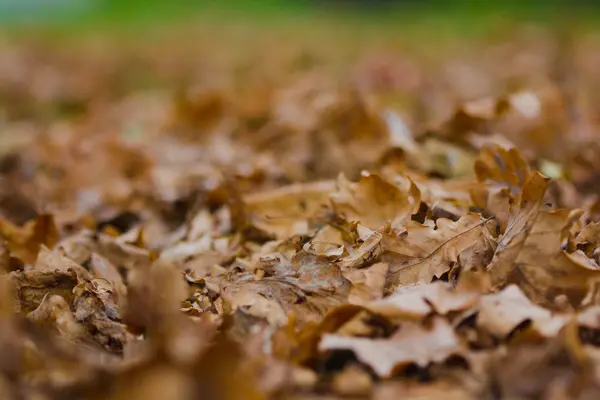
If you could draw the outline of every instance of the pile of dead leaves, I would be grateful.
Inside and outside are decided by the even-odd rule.
[[[117,100],[121,62],[111,59],[90,72],[91,58],[84,53],[71,78],[52,75],[56,88],[73,88],[73,92],[58,91],[84,108],[76,113],[43,114],[38,100],[25,96],[14,84],[0,86],[2,98],[19,100],[0,124],[0,210],[0,397],[4,399],[242,399],[287,398],[593,399],[600,397],[600,172],[595,162],[600,150],[593,137],[577,128],[594,124],[590,114],[574,121],[564,104],[574,99],[561,81],[536,83],[533,88],[457,104],[440,122],[406,118],[401,107],[382,100],[396,90],[416,104],[426,86],[407,84],[401,78],[422,79],[410,63],[385,60],[359,69],[358,78],[340,85],[309,72],[287,79],[234,90],[189,87],[184,90],[134,90]],[[455,81],[456,88],[434,88],[426,94],[439,99],[462,87]],[[36,67],[20,55],[12,60],[35,76]],[[501,73],[490,70],[496,83]]]

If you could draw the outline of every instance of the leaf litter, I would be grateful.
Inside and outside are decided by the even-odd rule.
[[[0,63],[0,101],[4,110],[0,125],[0,397],[7,399],[89,398],[94,399],[433,398],[584,399],[600,397],[600,209],[596,141],[590,133],[597,125],[595,58],[597,43],[582,36],[581,65],[569,67],[583,84],[576,93],[552,72],[553,38],[543,30],[532,36],[516,30],[501,47],[481,43],[459,58],[440,52],[433,70],[426,54],[404,52],[400,58],[374,57],[339,81],[339,61],[316,40],[303,57],[298,43],[286,49],[268,43],[263,50],[219,52],[211,41],[201,50],[165,39],[149,49],[134,43],[99,42],[82,54],[57,46],[6,41],[3,50],[9,62]],[[248,64],[238,55],[261,51],[273,58],[272,66]],[[157,82],[146,89],[134,81],[147,67]],[[516,69],[496,57],[518,59],[521,54],[533,62]],[[224,81],[210,80],[209,64],[217,60]],[[194,51],[223,56],[198,66]],[[302,67],[288,67],[307,57],[314,61]],[[581,108],[575,119],[571,107]]]

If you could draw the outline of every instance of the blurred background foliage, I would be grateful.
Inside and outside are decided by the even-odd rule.
[[[76,27],[83,25],[148,24],[154,25],[191,18],[248,18],[265,20],[300,19],[322,16],[381,23],[388,21],[414,22],[414,17],[440,19],[449,23],[456,22],[465,29],[485,21],[490,17],[497,18],[505,17],[541,20],[554,19],[567,13],[588,17],[600,8],[600,1],[596,0],[442,0],[168,0],[0,0],[0,22],[6,25],[40,24]]]

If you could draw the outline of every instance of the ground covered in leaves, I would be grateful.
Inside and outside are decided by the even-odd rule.
[[[600,199],[598,69],[600,43],[595,35],[526,27],[504,34],[417,49],[373,36],[354,41],[316,35],[299,41],[267,34],[250,47],[247,31],[231,31],[229,37],[187,43],[174,39],[128,42],[100,37],[68,44],[21,37],[0,43],[0,395],[2,399],[335,399],[339,398],[524,399],[600,399]]]

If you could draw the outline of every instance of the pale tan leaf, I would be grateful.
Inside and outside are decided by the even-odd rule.
[[[460,341],[449,324],[443,319],[435,317],[430,328],[426,328],[416,323],[404,323],[397,332],[388,339],[373,339],[354,337],[350,337],[328,334],[323,337],[319,345],[319,350],[323,351],[334,350],[351,350],[359,360],[373,369],[377,375],[383,378],[391,376],[395,369],[414,363],[424,368],[431,363],[439,363],[444,361],[452,355],[458,354],[463,350]]]
[[[475,305],[479,296],[476,292],[468,291],[462,292],[452,289],[449,284],[442,282],[434,282],[427,284],[418,284],[398,287],[394,293],[384,299],[367,304],[366,307],[371,311],[389,318],[421,318],[431,313],[445,315],[450,312],[457,311],[463,311]]]
[[[510,285],[497,294],[489,294],[482,297],[477,307],[478,311],[477,321],[477,325],[494,335],[500,338],[505,338],[519,326],[524,323],[531,323],[531,328],[535,330],[539,335],[547,337],[554,337],[567,321],[567,317],[562,315],[554,315],[550,311],[532,303],[522,291],[515,285]]]
[[[344,252],[344,241],[340,231],[328,225],[320,229],[311,241],[305,244],[303,248],[306,252],[319,256],[336,258],[341,256]]]

